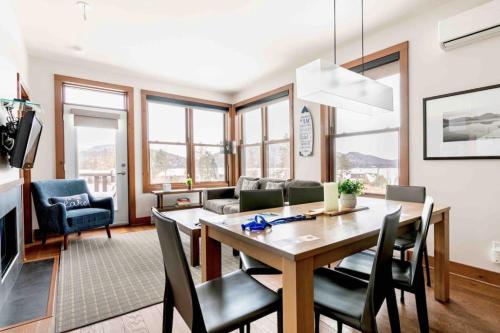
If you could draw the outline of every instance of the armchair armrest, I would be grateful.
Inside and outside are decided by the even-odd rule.
[[[213,188],[204,190],[204,200],[221,199],[234,198],[235,196],[235,187],[225,187],[221,188]]]
[[[47,215],[46,218],[47,223],[50,229],[58,233],[63,233],[69,227],[66,220],[67,214],[65,205],[61,203],[54,204],[45,206]]]
[[[89,196],[90,203],[92,207],[106,209],[113,211],[114,209],[114,202],[112,197],[95,198],[94,196]]]

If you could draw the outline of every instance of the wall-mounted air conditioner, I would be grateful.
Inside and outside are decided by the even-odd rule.
[[[446,19],[439,22],[438,26],[439,36],[439,41],[442,48],[446,50],[461,46],[479,40],[492,37],[496,35],[500,34],[500,0],[494,0],[461,13],[457,15]]]

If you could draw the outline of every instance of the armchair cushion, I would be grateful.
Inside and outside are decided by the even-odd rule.
[[[90,203],[88,194],[86,193],[81,193],[83,194],[71,195],[73,196],[55,197],[49,198],[49,203],[52,204],[61,203],[65,206],[67,211],[71,210],[90,207]]]
[[[73,229],[77,230],[97,227],[98,226],[102,226],[106,224],[109,224],[111,212],[107,209],[95,208],[83,208],[67,211],[67,221],[69,226]]]

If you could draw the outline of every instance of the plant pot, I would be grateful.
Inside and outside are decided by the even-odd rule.
[[[187,187],[188,185],[188,190],[192,190],[192,184],[188,184]]]
[[[354,194],[348,194],[342,193],[340,197],[340,205],[344,208],[355,208],[357,204],[357,196]]]

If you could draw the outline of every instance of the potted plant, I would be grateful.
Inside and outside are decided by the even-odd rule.
[[[190,178],[189,174],[186,180],[186,185],[187,185],[189,190],[193,189],[192,188],[193,181],[191,177]]]
[[[342,207],[347,208],[355,208],[357,204],[357,196],[363,194],[364,184],[359,180],[355,180],[347,179],[339,182],[340,203]]]

